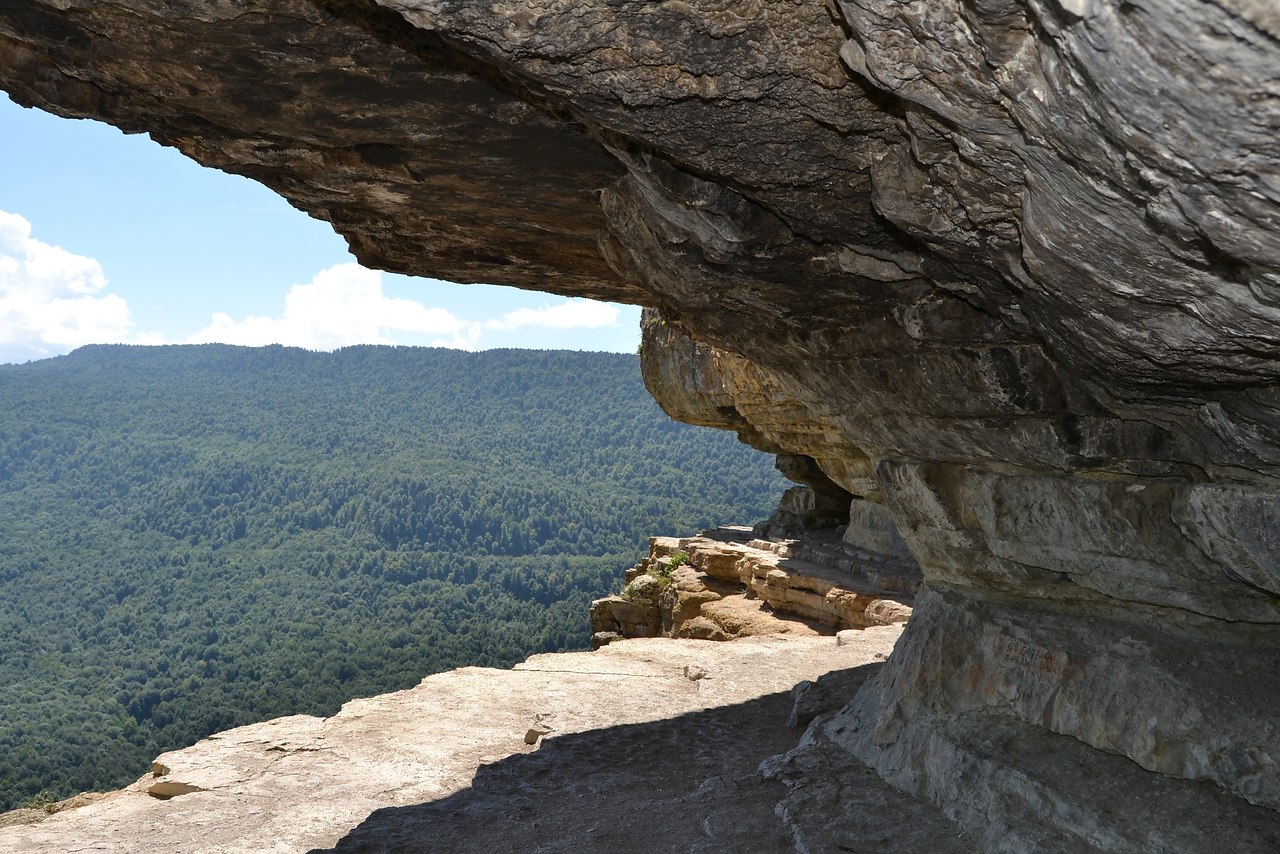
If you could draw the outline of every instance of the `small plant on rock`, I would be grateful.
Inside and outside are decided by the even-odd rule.
[[[23,805],[23,809],[28,809],[41,810],[46,813],[51,814],[57,812],[57,799],[47,791],[42,791],[27,800]]]
[[[626,600],[645,607],[651,607],[665,586],[666,579],[662,579],[652,574],[647,574],[637,577],[622,589],[621,596]]]
[[[688,554],[681,552],[675,552],[664,561],[652,563],[643,574],[634,579],[621,590],[620,595],[623,599],[645,607],[650,607],[671,582],[671,576],[675,569],[688,563],[690,559]]]

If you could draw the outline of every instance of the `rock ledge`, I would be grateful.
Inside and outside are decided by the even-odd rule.
[[[793,685],[839,670],[851,691],[888,655],[902,627],[872,627],[844,646],[831,637],[755,637],[728,644],[658,639],[619,642],[597,652],[537,655],[511,670],[465,668],[428,677],[412,689],[349,702],[332,718],[292,716],[219,733],[189,748],[158,756],[150,772],[129,787],[31,824],[0,828],[0,851],[48,854],[77,850],[128,854],[169,851],[241,854],[329,849],[371,851],[472,851],[484,833],[504,835],[510,850],[626,850],[621,828],[647,824],[631,805],[665,791],[662,827],[643,830],[649,840],[691,834],[684,844],[715,843],[704,850],[743,850],[742,832],[783,843],[786,835],[772,808],[786,792],[755,774],[755,764],[794,745],[798,733],[787,725]],[[945,834],[955,832],[930,807],[917,804]],[[867,772],[882,798],[903,798]],[[540,824],[535,817],[559,810],[560,821]],[[545,734],[531,747],[524,736],[535,727]],[[838,692],[836,707],[849,696]]]

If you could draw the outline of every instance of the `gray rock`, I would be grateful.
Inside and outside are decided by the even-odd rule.
[[[1010,757],[1009,772],[956,781],[967,760],[929,761],[932,744],[957,758],[1071,737],[1098,773],[1121,761],[1144,771],[1124,777],[1134,804],[1158,801],[1167,785],[1216,786],[1228,797],[1170,801],[1252,823],[1253,809],[1275,810],[1276,705],[1264,702],[1280,637],[1276,528],[1280,491],[1280,14],[1259,0],[1007,0],[804,3],[495,2],[90,3],[32,0],[0,8],[0,85],[19,102],[148,132],[203,163],[256,178],[343,233],[362,262],[387,269],[647,304],[642,367],[652,393],[674,417],[730,429],[766,452],[808,457],[829,482],[869,503],[854,542],[878,555],[908,547],[936,596],[927,619],[913,618],[906,642],[835,737],[897,784],[940,801],[979,836],[1026,821],[1037,792],[1056,792],[1029,847],[1171,844],[1197,851],[1211,836],[1143,837],[1126,815],[1093,810],[1085,778],[1064,772],[1043,782]],[[1003,715],[1010,731],[980,746],[965,722]],[[651,614],[631,613],[632,630],[659,632]],[[1077,807],[1097,831],[1084,839],[1072,827]]]
[[[598,649],[613,642],[624,639],[619,632],[604,631],[592,633],[592,643],[593,649]]]

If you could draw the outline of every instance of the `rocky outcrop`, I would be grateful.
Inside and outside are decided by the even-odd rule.
[[[860,757],[901,788],[932,798],[976,828],[1013,826],[1037,809],[1047,847],[1135,845],[1122,811],[1097,811],[1096,826],[1074,817],[1097,791],[1063,770],[1037,783],[1018,763],[1027,747],[1056,745],[1130,781],[1135,803],[1159,801],[1169,780],[1184,786],[1179,814],[1223,815],[1224,797],[1246,827],[1275,818],[1280,777],[1276,716],[1267,692],[1280,639],[1280,323],[1280,92],[1280,16],[1254,0],[939,0],[935,2],[494,2],[81,2],[31,0],[0,5],[0,85],[21,102],[148,132],[205,163],[257,178],[345,234],[361,261],[388,269],[628,300],[653,307],[644,344],[645,377],[675,417],[729,428],[768,452],[804,456],[857,504],[870,538],[910,549],[926,581],[903,650],[821,739],[823,756]]]
[[[756,637],[725,645],[660,639],[619,642],[598,652],[539,655],[509,671],[475,667],[433,675],[410,690],[350,702],[331,718],[293,716],[231,730],[158,758],[149,773],[125,790],[68,804],[55,814],[0,815],[0,850],[33,854],[98,851],[126,854],[179,851],[189,854],[251,854],[321,850],[374,852],[577,851],[709,850],[780,850],[789,833],[772,811],[785,789],[756,775],[757,763],[794,743],[797,731],[787,726],[793,688],[802,683],[806,711],[829,709],[839,695],[813,705],[831,679],[852,690],[880,665],[901,630],[895,626],[861,631],[841,645],[832,637]],[[926,840],[954,838],[955,829],[934,807],[911,800],[863,817],[861,831]],[[879,779],[864,779],[858,791],[865,800],[894,801],[897,795]]]
[[[591,624],[597,647],[616,638],[666,637],[724,641],[756,635],[834,633],[840,630],[906,623],[920,582],[919,570],[911,561],[857,551],[841,540],[836,530],[792,540],[774,541],[755,539],[749,528],[722,527],[689,538],[651,537],[649,556],[626,573],[623,593],[594,601],[591,608]]]

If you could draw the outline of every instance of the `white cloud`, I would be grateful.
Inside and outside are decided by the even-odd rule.
[[[584,299],[570,299],[538,308],[521,308],[487,320],[462,319],[445,309],[429,307],[417,301],[384,295],[382,274],[347,262],[319,272],[308,285],[294,285],[286,296],[283,317],[250,316],[236,321],[229,313],[215,313],[206,327],[188,338],[189,343],[215,342],[253,346],[276,343],[316,350],[329,350],[356,344],[389,344],[428,341],[430,346],[470,350],[503,345],[489,339],[524,328],[560,329],[609,327],[618,321],[618,308]]]
[[[309,284],[293,286],[286,296],[284,314],[278,318],[250,316],[238,322],[226,313],[215,313],[209,325],[189,338],[189,343],[223,343],[257,346],[276,343],[316,350],[330,350],[354,344],[396,343],[396,334],[458,335],[469,325],[445,309],[428,307],[416,301],[389,297],[383,293],[381,274],[352,263],[343,263],[329,268],[317,274]]]
[[[478,349],[478,341],[482,333],[482,325],[476,321],[467,324],[465,328],[456,333],[452,338],[443,338],[431,341],[429,347],[442,347],[454,349],[473,351]]]
[[[118,295],[101,293],[108,285],[99,261],[35,240],[31,235],[31,224],[21,215],[0,211],[0,361],[16,362],[62,354],[84,344],[122,342],[128,338],[132,324],[127,302]]]
[[[599,328],[613,325],[618,321],[619,312],[616,307],[582,298],[571,298],[558,304],[536,308],[522,308],[506,313],[500,318],[488,320],[485,324],[485,329],[508,331],[530,326],[535,326],[556,329],[583,328]]]
[[[309,283],[291,286],[280,317],[238,315],[233,306],[212,315],[203,329],[185,338],[188,343],[225,343],[252,346],[279,344],[323,351],[356,344],[429,343],[434,346],[473,350],[497,346],[565,347],[564,331],[617,327],[620,308],[579,298],[562,300],[535,308],[517,308],[498,316],[460,317],[448,310],[385,294],[382,274],[349,262],[320,271]],[[61,354],[89,343],[161,344],[184,336],[136,332],[127,300],[110,291],[100,262],[33,239],[31,223],[19,215],[0,211],[0,362],[18,362]],[[476,304],[496,299],[479,292]]]

